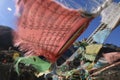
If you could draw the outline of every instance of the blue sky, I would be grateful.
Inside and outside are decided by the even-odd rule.
[[[87,29],[78,39],[79,40],[83,40],[81,39],[85,38],[89,37],[92,32],[97,28],[100,23],[101,19],[101,16],[96,17],[93,21],[92,21]],[[118,46],[120,46],[120,25],[118,26],[116,26],[118,27],[114,29],[105,42],[106,43],[114,44]],[[114,2],[120,2],[120,0],[114,0]]]
[[[97,28],[100,23],[101,17],[99,16],[93,20],[90,24],[86,31],[77,39],[79,40],[83,40],[81,39],[85,38],[89,37],[92,32]],[[114,44],[118,46],[120,46],[120,26],[116,26],[118,27],[114,29],[105,42],[106,43]]]
[[[15,27],[16,21],[15,23],[16,19],[14,15],[15,9],[14,0],[0,0],[0,25],[5,25],[10,27],[14,29],[16,29],[16,25]],[[99,16],[97,17],[92,21],[87,29],[78,39],[78,40],[82,40],[83,38],[87,38],[96,28],[100,23],[101,17]],[[119,37],[120,33],[120,26],[119,26],[114,30],[113,31],[105,42],[107,43],[111,43],[116,45],[119,46],[120,46],[120,35]],[[120,2],[120,0],[113,0],[116,2]]]
[[[15,18],[14,13],[15,9],[14,0],[0,0],[0,25],[6,25],[11,27],[15,29]]]

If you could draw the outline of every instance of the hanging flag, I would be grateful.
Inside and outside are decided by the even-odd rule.
[[[69,9],[64,7],[52,0],[21,0],[18,5],[20,4],[20,7],[22,4],[22,12],[20,18],[19,16],[18,25],[18,31],[19,39],[16,39],[15,41],[15,45],[17,44],[22,49],[20,50],[27,51],[25,55],[32,55],[43,56],[49,60],[49,61],[54,62],[58,59],[71,44],[85,31],[88,26],[89,22],[94,18],[92,17],[83,16],[84,14],[85,13],[79,10]]]

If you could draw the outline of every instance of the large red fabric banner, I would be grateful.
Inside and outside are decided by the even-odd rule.
[[[87,27],[92,18],[89,18],[82,15],[82,12],[76,10],[68,9],[65,8],[59,4],[58,4],[52,0],[22,0],[25,2],[23,2],[21,11],[22,11],[21,15],[18,21],[18,32],[19,38],[15,43],[19,45],[20,45],[21,49],[27,51],[26,55],[37,55],[46,57],[49,61],[54,62],[61,56],[64,52],[80,35]],[[20,5],[20,2],[19,3]]]

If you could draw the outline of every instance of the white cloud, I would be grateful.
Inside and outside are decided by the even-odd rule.
[[[12,11],[12,10],[9,6],[7,9],[8,11]]]

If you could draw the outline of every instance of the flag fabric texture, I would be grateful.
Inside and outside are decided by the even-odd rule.
[[[43,56],[48,60],[52,62],[55,62],[74,41],[85,31],[89,24],[89,22],[94,18],[92,17],[86,17],[82,11],[78,10],[70,9],[66,8],[52,0],[20,0],[22,1],[18,1],[17,6],[18,4],[18,10],[16,11],[20,11],[20,15],[18,21],[18,36],[20,37],[15,40],[15,45],[16,45],[20,46],[21,50],[27,51],[25,55],[32,55]]]

